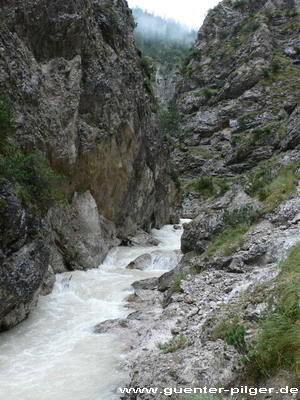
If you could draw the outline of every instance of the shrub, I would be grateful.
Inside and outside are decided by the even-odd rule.
[[[179,129],[179,125],[181,121],[181,118],[178,112],[177,107],[175,104],[171,104],[168,110],[161,111],[158,115],[162,125],[164,133],[171,133],[169,134],[176,133]]]
[[[14,119],[12,107],[10,99],[5,93],[0,98],[0,175],[8,179],[14,186],[15,193],[18,197],[25,205],[38,207],[42,211],[46,209],[56,201],[64,200],[64,196],[57,191],[58,185],[61,182],[62,176],[55,175],[44,157],[37,151],[28,154],[24,154],[19,147],[11,142],[10,137],[14,130]]]
[[[285,13],[286,16],[289,17],[294,17],[298,15],[298,13],[297,9],[287,9]]]
[[[258,21],[254,21],[249,23],[243,28],[245,29],[243,29],[245,33],[250,33],[256,31],[260,26],[260,22]]]
[[[209,99],[214,96],[218,93],[218,90],[216,89],[204,88],[201,90],[201,94],[207,99]]]
[[[219,37],[220,39],[224,39],[228,37],[229,34],[228,31],[224,30],[220,30],[222,31],[219,31]]]
[[[223,196],[226,192],[230,190],[230,187],[227,181],[226,180],[219,182],[219,191],[218,195],[221,196]]]
[[[213,194],[215,189],[214,188],[213,180],[210,178],[204,177],[202,177],[195,181],[195,182],[193,185],[194,189],[205,193],[211,195]]]
[[[57,190],[58,185],[61,181],[62,177],[54,174],[52,170],[48,165],[46,159],[37,151],[27,155],[23,154],[17,147],[10,147],[14,149],[14,151],[3,159],[0,166],[2,174],[15,185],[16,193],[26,206],[32,204],[38,205],[42,209],[49,208],[55,201],[64,200],[63,196]]]
[[[278,60],[275,59],[271,61],[270,68],[271,71],[276,74],[277,73],[282,69],[282,65],[281,64]]]
[[[247,0],[235,0],[233,4],[233,7],[236,8],[242,8],[246,7],[249,1]]]
[[[181,334],[177,336],[175,336],[167,342],[163,343],[157,343],[157,345],[158,349],[162,351],[164,354],[176,352],[178,350],[186,348],[189,344],[185,335]]]
[[[265,67],[263,67],[262,70],[262,74],[265,78],[269,78],[270,76],[270,72],[269,68]]]
[[[152,64],[151,63],[151,59],[150,59],[147,57],[142,57],[138,59],[138,63],[141,68],[149,75],[151,75],[154,71],[155,70]]]

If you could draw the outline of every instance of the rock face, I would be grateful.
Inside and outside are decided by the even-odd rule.
[[[142,68],[132,33],[134,25],[131,12],[124,0],[74,1],[60,0],[53,3],[45,0],[29,1],[1,1],[0,58],[0,90],[8,94],[13,104],[15,121],[14,139],[26,153],[36,148],[44,154],[55,172],[65,175],[63,190],[68,198],[68,204],[50,211],[45,219],[51,251],[50,266],[57,273],[67,269],[85,269],[98,266],[111,246],[135,234],[138,229],[146,231],[153,227],[157,228],[169,221],[169,178],[168,155],[154,110],[154,102],[146,74]],[[45,260],[38,273],[40,284],[49,265]],[[38,263],[28,261],[27,270],[37,268]],[[3,304],[3,309],[10,310],[10,306]]]
[[[175,95],[178,69],[176,66],[171,66],[167,64],[163,64],[157,63],[154,78],[155,82],[153,84],[154,93],[162,107],[166,108]]]
[[[114,331],[130,342],[124,368],[128,368],[130,378],[123,387],[141,388],[158,387],[157,399],[165,399],[164,388],[222,387],[227,388],[243,385],[264,386],[263,377],[250,379],[246,372],[251,352],[260,333],[261,321],[282,303],[278,299],[278,264],[286,255],[286,250],[300,242],[300,191],[299,92],[300,88],[299,59],[299,2],[280,0],[223,0],[215,9],[211,10],[198,34],[198,39],[177,89],[176,99],[182,127],[174,136],[173,163],[180,174],[183,191],[183,212],[185,217],[193,218],[192,222],[184,225],[182,244],[183,258],[174,270],[168,272],[156,280],[143,281],[134,285],[135,293],[131,298],[130,307],[136,310],[125,320],[99,325],[100,332]],[[281,370],[278,376],[270,375],[268,387],[286,386],[289,379]],[[150,400],[153,395],[137,392],[123,395],[122,399]],[[260,394],[257,399],[292,399],[294,395]],[[233,329],[243,329],[242,344],[229,337]],[[291,325],[297,329],[298,320]],[[269,343],[265,338],[264,346],[268,347]]]
[[[298,1],[223,1],[209,13],[201,29],[189,63],[177,91],[177,102],[179,111],[183,118],[181,133],[177,137],[177,148],[173,156],[173,162],[183,177],[192,178],[198,175],[228,176],[247,171],[261,161],[270,159],[275,152],[294,148],[299,145],[299,135],[296,127],[299,109],[298,89],[300,85],[299,78],[299,52],[295,50],[299,48],[299,30]]]
[[[38,294],[42,289],[41,284],[47,271],[49,259],[49,248],[45,239],[46,233],[40,225],[38,220],[28,213],[22,206],[20,202],[13,193],[11,186],[7,181],[0,182],[0,235],[1,239],[0,254],[1,263],[0,276],[0,298],[1,302],[0,311],[0,331],[5,330],[25,319],[36,302]]]

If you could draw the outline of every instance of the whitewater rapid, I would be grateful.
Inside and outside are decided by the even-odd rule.
[[[124,372],[118,367],[123,354],[122,343],[112,334],[94,334],[93,327],[97,324],[108,319],[123,318],[131,311],[124,307],[126,298],[132,291],[131,284],[137,280],[161,275],[165,271],[157,270],[142,271],[124,269],[128,264],[140,255],[157,250],[179,250],[182,230],[175,230],[170,224],[159,230],[153,230],[151,234],[161,242],[157,247],[118,247],[111,250],[102,265],[97,269],[86,271],[74,271],[58,275],[52,294],[40,298],[37,306],[28,319],[11,330],[0,335],[0,400],[113,400],[118,398],[115,392],[116,385],[122,380]]]

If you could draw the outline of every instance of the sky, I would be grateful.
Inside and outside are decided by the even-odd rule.
[[[203,21],[208,10],[218,4],[221,0],[127,0],[130,7],[139,7],[150,12],[163,17],[172,18],[180,22],[185,24],[194,29],[199,29]]]

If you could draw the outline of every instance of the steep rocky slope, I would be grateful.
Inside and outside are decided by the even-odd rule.
[[[164,399],[163,388],[222,387],[228,389],[242,385],[265,387],[299,386],[300,338],[299,322],[300,310],[299,305],[300,203],[299,188],[300,170],[299,91],[300,87],[299,52],[299,20],[300,6],[298,1],[268,0],[224,0],[208,14],[177,90],[178,115],[181,119],[181,128],[173,137],[173,163],[180,174],[184,199],[183,212],[186,217],[192,217],[194,221],[185,225],[182,240],[183,259],[175,269],[158,279],[134,284],[135,292],[128,305],[136,310],[125,320],[100,325],[101,332],[113,329],[126,339],[132,331],[136,345],[128,345],[128,362],[123,366],[128,368],[130,379],[125,386],[135,388],[158,387],[157,399]],[[256,399],[293,399],[300,395],[276,393],[266,394],[255,394]],[[153,395],[135,392],[121,397],[131,399],[150,399]],[[178,396],[173,392],[171,398],[185,399],[190,397]]]
[[[154,110],[153,98],[136,49],[132,32],[135,24],[126,2],[122,0],[110,0],[92,1],[86,0],[49,2],[44,0],[32,1],[1,1],[0,54],[0,88],[10,99],[14,111],[15,129],[13,139],[27,155],[36,149],[44,154],[54,171],[65,176],[61,187],[69,201],[62,206],[50,210],[42,219],[38,217],[34,234],[31,219],[31,211],[25,211],[13,193],[15,188],[4,182],[1,197],[1,227],[2,273],[1,287],[12,287],[11,293],[16,293],[12,302],[6,295],[6,290],[1,291],[1,322],[12,308],[25,307],[23,303],[33,302],[37,288],[41,285],[49,264],[52,271],[59,272],[68,269],[84,269],[98,266],[105,256],[110,246],[127,239],[139,229],[148,230],[152,227],[158,227],[169,220],[169,182],[168,155]],[[16,237],[8,237],[6,242],[4,230],[8,225]],[[0,327],[5,328],[13,324],[2,322]],[[22,291],[16,284],[17,280],[22,287]]]

